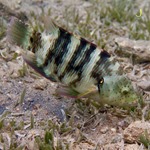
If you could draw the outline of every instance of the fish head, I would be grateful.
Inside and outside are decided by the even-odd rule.
[[[132,82],[126,76],[120,75],[114,75],[112,76],[105,76],[103,80],[104,80],[103,84],[100,87],[100,93],[98,92],[96,92],[90,95],[89,97],[96,100],[100,103],[107,104],[115,106],[124,106],[122,107],[131,106],[137,106],[138,103],[141,98],[141,97],[136,90],[132,84]]]

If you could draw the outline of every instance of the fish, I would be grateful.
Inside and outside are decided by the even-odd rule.
[[[132,83],[124,73],[118,61],[105,50],[101,49],[95,44],[78,35],[72,33],[57,25],[51,19],[47,20],[47,23],[44,31],[40,31],[35,27],[31,25],[16,18],[11,18],[10,24],[8,28],[7,35],[8,42],[15,45],[20,46],[22,55],[25,62],[30,66],[37,72],[46,78],[53,82],[59,83],[63,86],[55,90],[58,94],[70,97],[77,98],[89,98],[97,101],[100,103],[105,103],[111,105],[123,105],[127,104],[131,105],[137,103],[139,99],[139,96],[137,92],[133,87]]]

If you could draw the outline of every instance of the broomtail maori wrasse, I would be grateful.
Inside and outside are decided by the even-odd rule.
[[[13,17],[8,28],[7,37],[10,43],[16,44],[22,48],[22,55],[26,63],[32,67],[36,71],[45,77],[54,82],[61,82],[64,86],[56,91],[59,93],[64,95],[78,98],[79,97],[85,97],[90,98],[99,102],[105,103],[113,105],[122,105],[127,104],[131,105],[138,101],[138,96],[133,87],[130,80],[120,71],[120,66],[118,62],[106,51],[100,49],[94,44],[90,42],[83,38],[73,34],[58,26],[50,20],[48,26],[49,27],[45,31],[41,32],[27,24],[21,21]]]

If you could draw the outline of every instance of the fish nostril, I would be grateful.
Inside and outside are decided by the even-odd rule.
[[[122,93],[125,95],[128,94],[129,90],[128,88],[123,88],[121,92]]]
[[[127,90],[124,90],[123,93],[124,94],[126,95],[128,92]]]

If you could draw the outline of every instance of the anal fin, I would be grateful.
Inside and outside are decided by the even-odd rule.
[[[56,89],[56,93],[59,95],[66,96],[72,98],[78,98],[76,97],[80,94],[78,92],[71,88],[67,86],[62,85]]]
[[[86,91],[87,92],[81,93],[78,95],[78,98],[87,97],[87,95],[94,93],[96,92],[94,91],[98,91],[94,88],[96,87],[91,87],[91,88]]]
[[[57,87],[56,92],[57,94],[69,97],[74,98],[81,98],[88,97],[89,94],[95,93],[95,91],[98,91],[94,88],[96,87],[91,87],[90,89],[83,93],[80,93],[73,89],[67,86],[62,86],[58,88]]]

